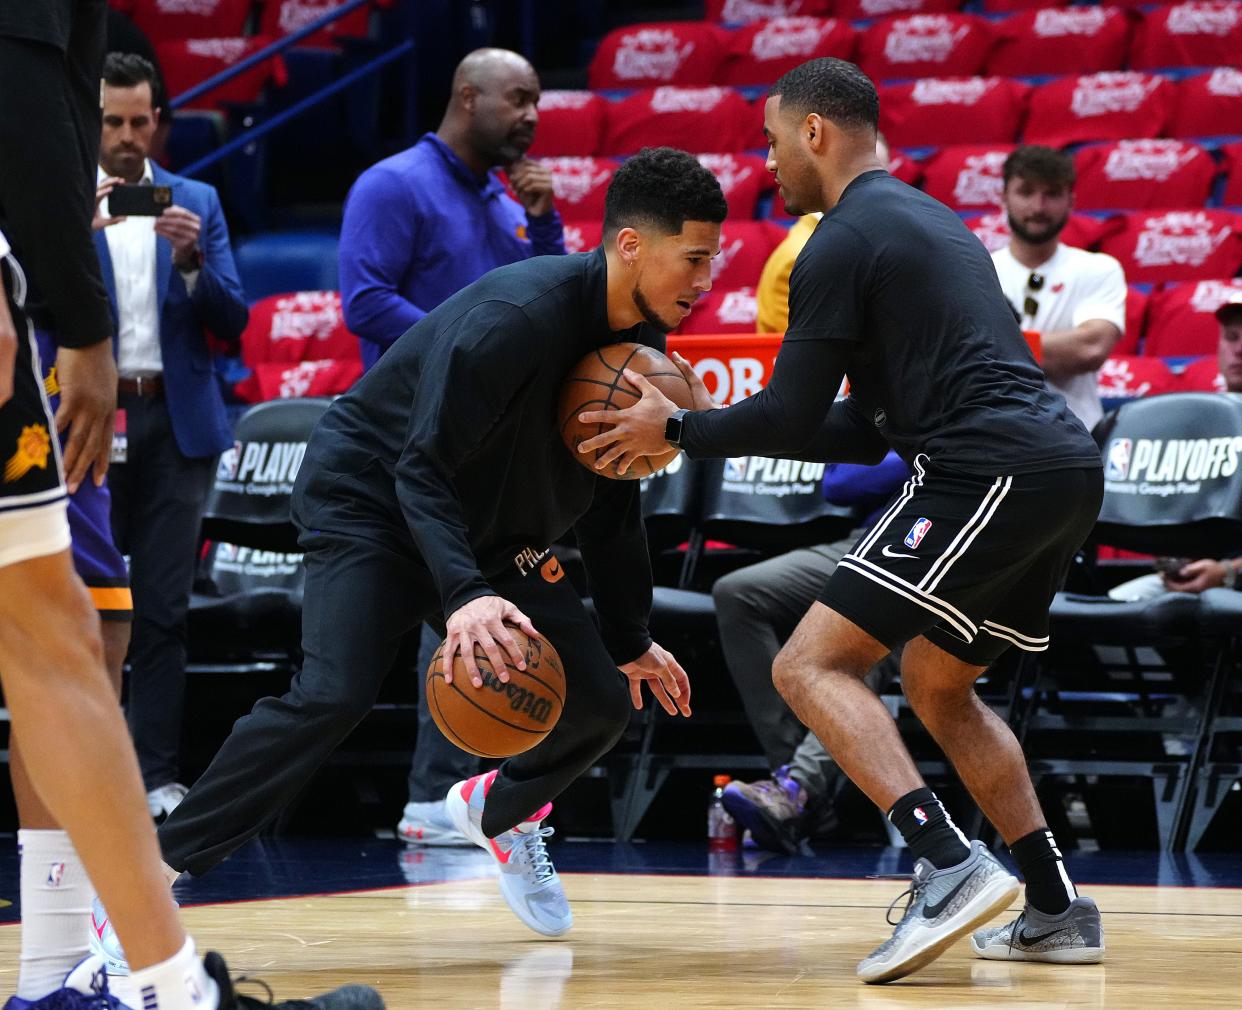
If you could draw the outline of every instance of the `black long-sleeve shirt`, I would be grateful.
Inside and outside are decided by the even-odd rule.
[[[504,570],[524,548],[547,546],[573,527],[581,547],[606,646],[618,664],[634,660],[650,646],[647,625],[651,603],[651,575],[636,481],[611,481],[580,465],[562,442],[555,413],[561,381],[577,361],[594,348],[623,339],[663,349],[664,335],[645,324],[619,334],[608,330],[605,256],[601,250],[567,257],[538,257],[493,271],[437,307],[405,333],[351,391],[331,405],[310,441],[295,493],[295,513],[313,518],[314,528],[380,539],[421,558],[437,583],[446,617],[472,599],[493,593],[487,578]],[[349,500],[318,509],[324,498],[347,495]],[[335,527],[332,515],[347,514]]]
[[[32,283],[27,310],[37,325],[55,330],[59,344],[75,348],[92,345],[113,335],[113,328],[98,258],[90,233],[101,128],[99,97],[105,41],[105,0],[0,0],[0,223]]]

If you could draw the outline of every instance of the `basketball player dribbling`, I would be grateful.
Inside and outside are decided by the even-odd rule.
[[[426,620],[447,627],[446,668],[459,652],[476,687],[483,685],[473,656],[476,642],[499,672],[507,654],[520,669],[522,658],[503,621],[547,636],[564,662],[567,686],[563,715],[546,739],[489,774],[455,785],[447,801],[465,831],[496,858],[503,895],[524,923],[545,935],[558,935],[572,926],[572,915],[544,842],[552,829],[540,826],[554,798],[616,743],[645,684],[669,714],[689,714],[690,685],[681,666],[647,634],[652,582],[636,482],[605,479],[579,464],[562,444],[555,415],[560,381],[588,351],[626,339],[658,348],[710,284],[710,267],[727,207],[715,177],[685,152],[662,148],[642,151],[619,168],[608,192],[602,249],[567,257],[539,257],[494,270],[443,303],[405,333],[351,391],[334,402],[312,434],[292,499],[307,568],[303,617],[304,665],[284,697],[263,699],[237,724],[210,766],[158,832],[165,860],[175,870],[202,875],[273,820],[371,708],[406,633]],[[598,630],[548,547],[572,528],[581,548],[600,622]]]
[[[873,83],[852,63],[826,58],[802,64],[773,85],[764,108],[769,160],[790,213],[827,212],[792,270],[788,329],[767,388],[728,409],[681,412],[640,376],[631,378],[645,393],[637,405],[619,413],[585,412],[580,419],[612,429],[579,447],[599,454],[597,466],[619,465],[678,444],[693,458],[753,454],[827,461],[878,462],[891,445],[910,464],[914,475],[833,574],[773,666],[774,683],[800,718],[903,834],[916,861],[909,902],[892,936],[857,966],[863,982],[886,982],[913,972],[1007,907],[1020,886],[979,841],[967,842],[920,776],[886,708],[862,681],[873,664],[903,642],[902,683],[908,701],[951,761],[976,802],[1008,844],[1026,880],[1026,906],[1014,923],[974,934],[973,950],[985,958],[1072,963],[1098,962],[1104,949],[1099,911],[1071,883],[1037,801],[1019,744],[1005,723],[977,698],[972,684],[1008,646],[1039,652],[1048,646],[1048,605],[1098,514],[1103,489],[1099,450],[1059,395],[1049,390],[1015,322],[985,249],[951,210],[889,176],[875,157],[878,98]],[[832,402],[846,373],[851,395]]]

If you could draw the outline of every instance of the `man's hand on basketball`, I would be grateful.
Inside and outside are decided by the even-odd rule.
[[[717,402],[711,396],[701,378],[687,359],[677,352],[672,352],[671,359],[678,368],[691,390],[692,396],[692,409],[698,411],[703,410],[722,409],[724,405]]]
[[[691,716],[690,701],[691,690],[688,676],[672,654],[653,642],[648,651],[634,661],[619,667],[629,680],[632,703],[636,711],[643,708],[641,685],[646,682],[653,695],[668,714]]]
[[[616,460],[620,461],[617,467],[618,474],[624,474],[639,457],[659,454],[669,451],[670,447],[664,436],[667,420],[678,407],[644,376],[630,369],[625,369],[623,375],[641,394],[640,401],[633,406],[622,410],[587,411],[579,414],[579,420],[586,424],[601,424],[611,429],[581,443],[578,448],[579,453],[588,453],[604,449],[594,465],[596,470],[605,470]]]
[[[483,681],[475,657],[475,644],[482,648],[502,684],[509,681],[508,664],[524,671],[526,665],[523,651],[505,626],[506,622],[518,627],[529,635],[538,634],[528,617],[509,601],[495,595],[476,598],[460,607],[448,619],[443,661],[446,683],[451,683],[454,658],[459,652],[474,687],[482,687]]]

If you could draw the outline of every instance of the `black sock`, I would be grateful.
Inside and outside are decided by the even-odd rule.
[[[1026,900],[1038,910],[1051,916],[1065,911],[1078,894],[1064,869],[1061,854],[1050,830],[1043,826],[1011,844],[1010,850],[1026,883]]]
[[[898,828],[916,860],[926,858],[938,869],[954,866],[964,861],[970,854],[969,845],[954,824],[943,806],[930,788],[922,787],[902,796],[888,812],[889,820]]]

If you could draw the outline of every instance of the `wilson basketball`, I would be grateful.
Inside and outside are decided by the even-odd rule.
[[[613,479],[639,479],[652,475],[670,464],[680,450],[672,449],[658,456],[641,457],[623,474],[617,474],[615,462],[602,471],[593,469],[600,452],[584,454],[577,452],[580,443],[606,431],[604,424],[581,424],[577,415],[588,410],[618,410],[637,404],[641,394],[622,374],[625,368],[641,373],[681,409],[692,407],[691,387],[674,363],[658,351],[637,343],[624,342],[599,347],[577,363],[564,381],[559,398],[558,415],[562,440],[576,460],[594,472]]]
[[[443,663],[444,642],[437,650],[427,671],[425,687],[432,717],[445,737],[462,749],[482,757],[503,758],[527,751],[545,738],[559,720],[564,704],[566,685],[562,662],[550,642],[542,636],[530,637],[514,625],[506,625],[524,653],[526,670],[508,664],[509,683],[502,683],[482,647],[476,644],[475,659],[484,684],[477,689],[472,683],[460,654],[454,660],[452,683],[445,683]]]

